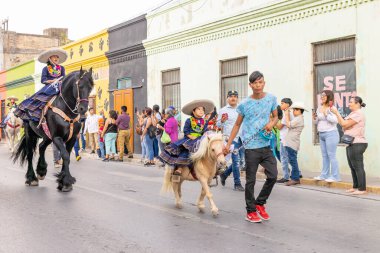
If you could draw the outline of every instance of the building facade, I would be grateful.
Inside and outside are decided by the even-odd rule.
[[[106,112],[110,110],[109,103],[109,65],[108,60],[105,54],[108,50],[109,46],[108,34],[107,30],[103,30],[95,34],[73,42],[62,47],[68,54],[68,59],[63,64],[66,69],[66,74],[75,71],[79,71],[81,67],[87,70],[91,68],[93,69],[93,77],[95,85],[90,96],[90,101],[89,106],[93,108],[98,115],[102,111]]]
[[[367,137],[370,143],[365,155],[365,163],[367,174],[380,177],[379,166],[376,158],[380,155],[380,137],[375,134],[376,118],[375,103],[379,89],[375,84],[380,82],[376,69],[380,62],[380,34],[374,31],[380,24],[380,0],[320,0],[312,1],[284,0],[270,1],[260,0],[228,1],[208,0],[183,0],[180,4],[175,1],[148,14],[147,19],[148,26],[147,37],[144,43],[147,52],[148,68],[148,104],[174,105],[179,108],[184,104],[194,99],[211,98],[219,109],[225,104],[226,92],[231,89],[239,90],[242,99],[252,92],[248,90],[248,75],[256,69],[264,73],[266,82],[266,90],[277,96],[279,103],[282,97],[289,97],[296,101],[303,101],[309,109],[315,109],[318,104],[320,92],[324,89],[330,89],[334,91],[336,103],[343,115],[348,113],[347,103],[350,96],[357,94],[361,96],[368,105],[364,110],[367,117]],[[322,164],[321,153],[309,110],[305,115],[305,128],[301,137],[301,148],[299,156],[301,170],[320,172]],[[350,174],[344,147],[339,145],[337,152],[341,173]]]
[[[147,85],[146,81],[147,75],[147,62],[145,50],[142,42],[146,37],[146,29],[147,27],[145,15],[142,15],[133,19],[115,26],[108,29],[110,45],[107,54],[109,62],[109,80],[110,106],[120,113],[120,107],[125,105],[131,118],[131,133],[134,133],[131,139],[131,143],[135,153],[141,153],[141,145],[139,136],[135,134],[134,127],[136,123],[137,119],[136,111],[141,111],[147,104]]]

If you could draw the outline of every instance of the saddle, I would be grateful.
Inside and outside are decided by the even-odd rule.
[[[70,130],[68,139],[65,141],[67,142],[72,138],[73,134],[73,129],[74,123],[79,121],[80,119],[80,115],[73,119],[69,118],[62,110],[52,105],[55,100],[58,96],[54,96],[47,104],[43,109],[40,121],[38,127],[42,126],[42,128],[45,133],[48,137],[50,139],[52,139],[50,131],[47,125],[45,116],[48,110],[49,109],[50,109],[55,113],[62,117],[65,121],[70,123]]]

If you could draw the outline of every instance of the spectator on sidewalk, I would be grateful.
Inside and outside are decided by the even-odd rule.
[[[145,162],[145,160],[147,157],[145,145],[144,139],[142,135],[143,130],[144,132],[144,128],[145,114],[145,110],[141,110],[143,111],[141,112],[138,111],[136,114],[138,118],[138,124],[135,129],[140,128],[140,134],[139,132],[141,145],[142,153],[142,154],[140,162],[143,163]]]
[[[53,155],[54,163],[54,167],[56,168],[60,168],[62,164],[61,159],[62,159],[61,154],[57,146],[53,143],[52,142]]]
[[[277,183],[285,183],[289,181],[290,175],[289,165],[289,161],[286,150],[285,149],[285,139],[288,132],[288,129],[286,125],[286,117],[284,117],[285,113],[293,103],[291,99],[289,98],[283,98],[281,101],[281,105],[280,105],[283,115],[282,119],[278,121],[277,126],[277,127],[280,131],[280,157],[283,174],[281,175],[283,175],[281,179],[277,180]],[[289,114],[290,116],[290,120],[294,119],[293,114]]]
[[[79,154],[80,147],[79,144],[79,140],[80,134],[78,134],[76,138],[76,140],[74,146],[74,150],[76,158],[76,162],[77,161],[81,160],[81,156]]]
[[[154,140],[153,141],[154,157],[157,158],[161,149],[161,152],[163,148],[163,144],[161,141],[162,132],[161,130],[157,128],[157,124],[161,121],[162,117],[160,112],[159,111],[160,107],[158,105],[154,105],[153,107],[152,118],[152,122],[154,127],[156,127],[156,136]]]
[[[170,143],[174,143],[178,141],[178,123],[175,117],[175,110],[171,109],[172,108],[167,108],[165,111],[166,122],[164,126],[164,128],[165,132],[169,135],[171,140]]]
[[[143,127],[144,129],[142,135],[144,140],[145,146],[145,153],[147,157],[147,161],[143,164],[148,166],[152,165],[155,165],[154,158],[153,142],[155,138],[156,129],[153,124],[152,114],[153,112],[151,108],[147,107],[145,109],[145,113],[146,117],[144,120]]]
[[[276,182],[277,176],[277,162],[270,147],[270,140],[263,137],[262,131],[270,132],[276,124],[278,120],[277,109],[277,98],[270,93],[264,92],[265,82],[263,74],[258,71],[254,71],[249,78],[249,85],[253,93],[238,105],[237,110],[239,115],[231,132],[229,140],[224,149],[226,155],[229,151],[232,143],[239,132],[241,124],[242,126],[242,141],[244,141],[246,165],[246,180],[245,195],[247,215],[246,220],[250,222],[259,222],[270,219],[269,215],[266,211],[265,205]],[[256,179],[256,174],[260,163],[264,167],[267,178],[259,194],[256,199],[254,194]],[[274,115],[270,121],[271,112]]]
[[[124,149],[124,145],[126,145],[128,150],[128,158],[133,158],[132,150],[130,146],[130,135],[131,137],[130,128],[130,117],[128,113],[127,112],[127,107],[122,105],[121,109],[121,113],[118,117],[116,121],[116,124],[118,128],[118,135],[117,140],[118,144],[119,156],[119,161],[123,161]]]
[[[98,143],[98,132],[99,130],[98,121],[101,116],[94,114],[94,110],[93,108],[89,108],[89,114],[85,122],[85,125],[84,134],[88,132],[89,134],[89,139],[91,147],[91,154],[95,154],[95,151],[99,152],[98,151],[99,148]]]
[[[84,132],[86,117],[84,114],[82,117],[81,115],[80,121],[81,125],[80,134],[81,150],[83,152],[85,151],[86,147],[86,137]]]
[[[350,167],[353,180],[353,187],[346,192],[356,195],[361,195],[367,193],[366,188],[366,174],[364,168],[364,161],[363,155],[366,150],[368,146],[367,141],[365,137],[365,130],[366,120],[362,108],[366,106],[361,97],[356,96],[351,98],[349,104],[349,108],[352,112],[344,119],[337,110],[334,106],[331,110],[338,118],[338,122],[342,127],[344,131],[344,135],[354,137],[352,144],[349,144],[346,148],[346,153],[349,166]]]
[[[293,120],[290,119],[290,111],[288,110],[285,111],[285,115],[286,125],[288,129],[288,133],[286,134],[285,141],[285,148],[290,164],[292,168],[290,178],[291,180],[284,185],[290,186],[300,184],[300,173],[297,156],[300,148],[300,136],[304,127],[304,119],[303,114],[305,110],[304,104],[300,102],[297,102],[292,105],[293,116],[294,116]]]
[[[216,126],[222,129],[222,134],[230,138],[231,132],[238,117],[237,106],[238,108],[238,91],[228,91],[227,98],[227,105],[219,111],[219,115],[216,122]],[[240,156],[238,151],[237,154],[232,153],[232,163],[224,173],[220,174],[221,184],[222,182],[223,187],[227,178],[233,173],[234,181],[234,190],[239,191],[245,191],[244,187],[241,185],[240,174]],[[241,139],[241,131],[240,130],[232,142],[235,150],[241,150],[243,143]]]
[[[116,149],[117,127],[116,122],[118,116],[117,115],[116,111],[112,110],[109,113],[109,117],[105,122],[105,124],[101,137],[104,138],[106,149],[106,157],[101,161],[108,162],[109,160],[113,160],[115,159]]]
[[[102,133],[104,129],[104,125],[105,121],[104,118],[100,117],[98,121],[99,127],[99,133],[98,131],[99,139],[99,152],[98,157],[99,155],[100,159],[105,159],[105,144],[103,136],[102,138]]]
[[[323,160],[323,165],[322,170],[320,175],[313,178],[316,180],[324,180],[327,182],[336,182],[341,181],[339,170],[339,166],[338,161],[336,156],[336,152],[340,137],[337,127],[338,120],[336,115],[332,113],[330,108],[334,105],[334,94],[331,90],[326,90],[321,93],[321,106],[318,108],[313,116],[313,121],[317,126],[317,130],[319,134],[319,138],[321,151]]]

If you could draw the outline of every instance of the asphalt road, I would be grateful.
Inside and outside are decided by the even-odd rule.
[[[39,252],[43,253],[62,252],[235,252],[380,252],[380,198],[374,194],[362,198],[347,196],[339,191],[300,186],[292,188],[276,184],[266,208],[273,219],[257,225],[244,221],[245,213],[244,193],[232,191],[233,180],[228,178],[226,187],[219,186],[212,189],[220,213],[217,218],[212,218],[207,200],[207,213],[201,214],[194,205],[200,191],[200,184],[186,181],[183,186],[184,202],[184,209],[179,210],[174,207],[174,199],[172,195],[159,195],[164,169],[133,164],[111,162],[105,163],[98,160],[83,159],[79,162],[72,161],[71,171],[77,180],[73,191],[69,193],[58,192],[53,174],[51,151],[48,155],[48,177],[37,187],[28,187],[24,185],[25,169],[11,163],[7,149],[4,145],[0,145],[0,252]],[[257,182],[257,188],[262,187],[262,182]]]

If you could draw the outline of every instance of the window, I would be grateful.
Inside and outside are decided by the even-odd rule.
[[[117,80],[117,89],[125,89],[132,88],[132,82],[131,78],[122,78]]]
[[[181,108],[180,86],[180,69],[175,69],[173,70],[163,71],[162,74],[162,108],[166,108],[169,106],[174,106],[179,112]]]
[[[315,77],[314,86],[314,104],[315,110],[320,104],[320,95],[323,90],[332,90],[334,94],[335,105],[338,109],[343,117],[344,117],[350,113],[348,106],[350,97],[356,95],[356,78],[355,55],[356,50],[355,45],[355,38],[345,38],[327,42],[315,43],[314,46],[314,73]],[[316,129],[314,130],[314,143],[319,143],[319,138],[317,138]],[[342,129],[338,126],[341,137],[343,135]]]
[[[240,101],[247,97],[248,89],[247,57],[243,57],[245,58],[240,58],[222,61],[221,62],[221,107],[226,106],[227,95],[228,91],[233,90],[238,91]]]

